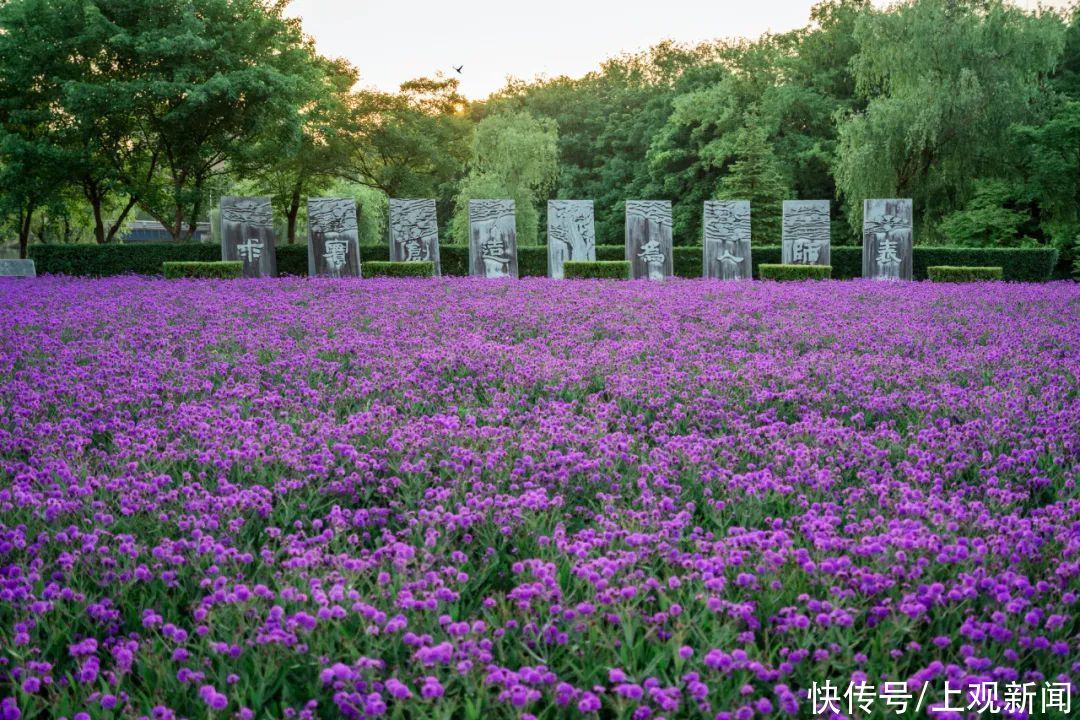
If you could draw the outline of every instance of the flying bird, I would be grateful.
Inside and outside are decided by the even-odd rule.
[[[453,68],[458,74],[462,74],[462,72],[464,65],[459,65],[461,66],[453,66]]]

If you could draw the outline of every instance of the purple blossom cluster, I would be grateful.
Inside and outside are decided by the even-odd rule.
[[[815,683],[904,683],[912,691],[1008,682],[1073,684],[1080,673],[1080,285],[788,283],[332,280],[208,281],[50,279],[0,284],[0,719],[53,718],[624,718],[648,720],[810,717],[808,694]],[[1001,717],[1027,717],[990,701]]]

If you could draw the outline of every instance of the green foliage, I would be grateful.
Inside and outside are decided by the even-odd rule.
[[[774,241],[781,235],[782,201],[790,195],[790,190],[779,168],[776,157],[768,141],[766,131],[757,124],[751,124],[736,134],[734,154],[738,159],[732,164],[729,172],[720,182],[717,199],[750,200],[753,213],[751,225],[752,242]]]
[[[379,277],[401,278],[408,277],[434,277],[434,263],[430,261],[402,262],[391,262],[369,261],[362,264],[362,273],[364,277],[372,278]]]
[[[607,279],[624,280],[630,278],[631,264],[627,261],[597,261],[593,262],[579,261],[568,261],[564,263],[564,276],[568,279]]]
[[[219,245],[193,244],[155,244],[63,245],[35,245],[30,248],[30,256],[35,262],[39,274],[48,273],[100,277],[126,274],[159,275],[165,262],[214,262],[222,259]]]
[[[275,251],[277,272],[279,276],[308,276],[308,259],[307,244],[301,245],[276,244]],[[365,256],[361,254],[361,259]]]
[[[765,280],[789,281],[806,280],[825,280],[831,277],[831,266],[823,265],[760,264],[759,267],[760,279]]]
[[[931,266],[927,268],[929,280],[936,282],[971,282],[991,280],[1002,280],[1004,276],[1003,267],[979,266]]]
[[[509,112],[488,116],[477,125],[469,171],[460,188],[452,224],[452,236],[457,243],[468,242],[468,202],[472,199],[512,198],[515,202],[518,244],[536,245],[539,220],[539,201],[554,184],[558,171],[557,124],[548,118],[539,119],[525,112]]]
[[[1019,228],[1029,214],[1008,206],[1016,202],[1014,189],[1007,182],[1000,180],[985,180],[977,183],[973,196],[964,209],[948,214],[940,223],[940,232],[950,245],[978,247],[1005,247],[1021,244],[1022,240],[1019,235]]]
[[[1044,282],[1051,279],[1058,259],[1058,251],[1053,248],[962,248],[940,247],[915,247],[913,255],[913,275],[915,279],[928,279],[928,268],[932,266],[987,266],[1002,267],[1004,280],[1027,282]]]
[[[163,263],[162,269],[165,279],[196,278],[235,279],[242,277],[243,263],[239,261],[198,262],[192,261],[169,261]]]
[[[861,14],[854,31],[859,50],[853,61],[858,94],[868,102],[865,111],[849,115],[839,127],[840,144],[836,154],[836,179],[847,204],[850,224],[855,231],[861,225],[861,203],[866,197],[912,197],[924,237],[930,237],[940,218],[961,208],[973,192],[973,178],[1001,176],[1010,165],[1008,146],[1009,125],[1036,119],[1045,94],[1041,81],[1055,66],[1063,47],[1063,24],[1054,13],[1030,13],[1000,0],[957,2],[953,0],[916,0],[879,11],[870,9]]]

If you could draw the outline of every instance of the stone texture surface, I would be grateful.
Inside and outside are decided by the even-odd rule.
[[[351,198],[309,198],[307,202],[308,222],[308,245],[309,275],[324,277],[360,277],[361,271],[356,210],[356,202]]]
[[[221,226],[222,259],[228,261],[242,261],[244,278],[271,277],[276,275],[275,241],[271,200],[267,197],[248,197],[226,196],[221,198]]]
[[[636,279],[645,278],[656,280],[662,280],[673,276],[673,244],[671,203],[667,201],[636,200],[626,202],[625,238],[626,258],[631,264],[631,277]]]
[[[518,278],[515,204],[512,199],[469,200],[470,256],[470,274],[477,277],[496,278]]]
[[[730,280],[750,279],[752,275],[751,240],[751,206],[748,200],[726,200],[722,201],[705,201],[704,206],[703,231],[703,278]]]
[[[787,264],[800,264],[827,265],[831,264],[830,251],[830,202],[826,200],[792,200],[783,202],[782,247],[782,263]]]
[[[0,259],[0,277],[36,277],[36,269],[34,261],[30,259]]]
[[[596,246],[593,200],[553,200],[548,202],[548,276],[555,279],[564,279],[563,264],[567,261],[596,261]]]
[[[894,280],[911,280],[913,275],[913,207],[911,199],[865,199],[864,203],[863,230],[863,278]]]
[[[401,262],[431,261],[434,265],[435,275],[441,275],[436,204],[435,199],[390,199],[389,204],[389,223],[390,261]]]

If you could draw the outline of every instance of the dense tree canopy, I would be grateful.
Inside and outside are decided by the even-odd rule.
[[[517,199],[521,243],[543,241],[548,198],[594,199],[599,243],[621,243],[625,199],[650,198],[672,200],[677,244],[700,244],[702,203],[711,198],[751,199],[755,243],[776,243],[783,198],[828,199],[833,203],[833,242],[857,244],[864,197],[911,197],[915,201],[918,243],[1000,245],[1053,244],[1070,264],[1080,233],[1080,11],[1026,10],[998,0],[910,0],[882,9],[865,0],[826,0],[813,8],[808,27],[782,34],[688,46],[668,41],[644,52],[612,58],[584,77],[514,81],[484,101],[466,101],[454,80],[439,75],[409,81],[393,94],[357,87],[358,70],[341,61],[321,58],[281,3],[268,0],[191,0],[165,4],[144,0],[10,0],[0,5],[0,208],[7,229],[22,241],[114,240],[133,213],[160,220],[179,240],[188,237],[219,193],[244,191],[272,195],[289,241],[298,238],[307,195],[333,191],[357,197],[368,233],[385,220],[386,197],[436,197],[445,241],[463,242],[466,200],[487,195]]]

